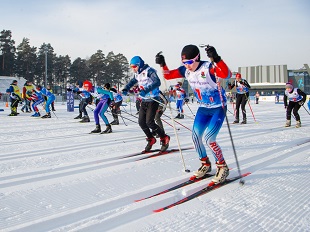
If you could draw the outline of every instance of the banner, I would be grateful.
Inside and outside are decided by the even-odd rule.
[[[74,96],[72,91],[67,91],[67,111],[70,112],[74,112]]]

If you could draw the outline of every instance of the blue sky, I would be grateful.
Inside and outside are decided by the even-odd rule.
[[[154,56],[161,50],[165,56],[167,64],[171,69],[180,66],[180,50],[187,44],[194,44],[198,45],[202,43],[213,45],[228,65],[232,71],[237,71],[237,67],[264,65],[276,65],[287,64],[289,68],[301,68],[305,62],[310,64],[310,0],[220,0],[214,1],[202,0],[185,0],[173,1],[165,0],[147,1],[133,0],[129,1],[119,0],[108,1],[104,0],[56,0],[52,1],[18,0],[0,0],[1,10],[1,30],[11,30],[17,46],[24,37],[29,38],[31,46],[39,47],[44,43],[50,43],[57,55],[69,55],[72,61],[78,57],[87,58],[100,49],[106,55],[112,50],[115,54],[122,53],[129,61],[134,55],[139,55],[150,65],[159,70],[154,61]],[[207,58],[202,48],[202,60]]]

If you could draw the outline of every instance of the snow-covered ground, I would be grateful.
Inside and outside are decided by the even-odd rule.
[[[87,134],[95,127],[92,112],[88,109],[92,122],[83,124],[73,119],[77,114],[77,108],[74,113],[66,111],[66,105],[56,103],[56,118],[53,113],[51,119],[30,118],[30,114],[22,113],[16,117],[8,117],[9,109],[2,105],[4,111],[0,113],[1,142],[0,163],[0,231],[21,231],[25,232],[46,231],[137,231],[141,232],[152,231],[178,232],[199,231],[310,231],[310,183],[310,116],[304,108],[300,109],[302,128],[285,128],[285,110],[283,104],[275,104],[271,102],[261,102],[257,106],[252,100],[251,104],[256,120],[252,116],[249,106],[247,104],[248,125],[230,124],[234,144],[242,173],[251,172],[252,174],[244,178],[246,184],[242,186],[236,181],[183,204],[158,213],[152,211],[169,204],[205,186],[210,180],[204,180],[177,190],[139,202],[135,200],[154,194],[187,179],[201,165],[194,149],[183,151],[184,165],[180,152],[138,161],[143,155],[126,158],[121,157],[143,150],[146,144],[145,137],[138,125],[136,118],[123,112],[123,116],[134,121],[125,120],[127,127],[120,118],[121,125],[113,126],[113,134]],[[230,177],[236,176],[238,172],[226,121],[217,138],[230,169]],[[185,105],[186,117],[176,126],[181,148],[193,147],[190,130],[193,122],[191,110]],[[178,148],[177,140],[172,127],[164,122],[167,133],[171,136],[170,148]],[[233,122],[233,107],[229,104],[228,121]],[[128,105],[125,109],[135,115],[135,108]],[[189,104],[190,109],[195,113],[197,104]],[[163,119],[172,124],[171,120],[163,115]],[[185,168],[190,169],[192,173],[185,173]],[[153,147],[160,148],[159,141]],[[170,117],[170,111],[166,110],[165,114]]]

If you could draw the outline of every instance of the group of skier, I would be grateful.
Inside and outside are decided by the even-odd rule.
[[[51,118],[50,107],[51,106],[53,111],[55,111],[54,104],[55,99],[55,95],[49,89],[39,85],[34,86],[31,81],[26,81],[23,87],[22,94],[21,92],[17,80],[13,80],[10,86],[6,91],[7,94],[9,94],[11,103],[11,112],[8,116],[18,116],[17,108],[20,103],[25,102],[21,109],[22,113],[23,112],[29,113],[33,111],[36,112],[31,117]],[[39,104],[44,104],[44,107],[46,114],[41,117],[38,107]]]
[[[209,147],[215,160],[216,172],[212,180],[215,184],[224,182],[229,174],[229,169],[224,157],[222,150],[216,139],[226,116],[227,108],[226,92],[220,84],[220,79],[228,79],[232,77],[231,71],[213,46],[205,46],[206,53],[211,61],[202,61],[199,49],[196,45],[189,44],[183,47],[181,54],[182,65],[175,69],[169,69],[161,52],[156,55],[155,61],[161,68],[165,79],[169,80],[179,78],[186,78],[199,104],[192,127],[192,139],[201,164],[198,170],[194,172],[195,178],[201,178],[211,171],[211,162],[207,153],[204,141]],[[96,106],[93,110],[95,122],[95,129],[90,133],[112,133],[112,125],[119,125],[118,116],[122,102],[122,96],[126,96],[130,92],[134,91],[139,98],[138,123],[146,138],[147,143],[143,151],[149,152],[157,141],[156,137],[160,139],[162,153],[169,148],[170,136],[166,134],[160,118],[164,111],[167,100],[160,90],[161,81],[155,69],[146,64],[140,56],[134,56],[130,61],[130,66],[134,74],[132,78],[125,86],[120,93],[107,82],[103,87],[93,87],[92,82],[86,81],[66,90],[76,92],[80,97],[79,114],[75,119],[81,119],[81,122],[90,122],[86,107],[94,101]],[[287,119],[286,126],[290,126],[292,110],[297,122],[296,128],[301,126],[298,110],[306,100],[306,95],[299,88],[293,88],[292,83],[287,83],[285,92],[284,103],[287,110]],[[239,109],[241,105],[242,117],[241,124],[247,124],[245,106],[249,98],[249,91],[251,87],[247,81],[241,78],[241,74],[237,72],[235,81],[228,84],[229,89],[236,87],[236,111],[234,123],[239,123]],[[36,103],[40,104],[40,96],[46,96],[47,100],[45,104],[46,118],[50,117],[49,105],[55,100],[55,96],[42,86],[36,86],[35,90],[30,90],[31,94],[26,93],[26,99],[38,97],[32,106],[35,111]],[[182,82],[178,82],[174,89],[178,114],[175,118],[184,119],[183,105],[187,95],[182,87]],[[12,114],[16,114],[16,105],[21,99],[19,91],[16,87],[16,82],[12,82],[10,91],[12,100]],[[105,114],[110,107],[114,121],[110,123]],[[105,130],[101,131],[100,118],[106,126]]]

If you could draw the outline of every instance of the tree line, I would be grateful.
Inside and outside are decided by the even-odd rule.
[[[50,85],[55,88],[61,89],[66,88],[67,83],[74,83],[78,81],[90,80],[94,83],[92,84],[101,85],[108,82],[119,87],[128,81],[130,71],[128,61],[123,54],[114,54],[112,50],[106,56],[100,49],[88,59],[76,58],[72,63],[69,55],[57,55],[50,43],[43,43],[39,48],[30,46],[30,40],[25,37],[19,45],[15,46],[15,42],[12,37],[12,32],[9,30],[2,30],[0,34],[0,76],[4,76],[23,77],[27,80],[31,81],[35,84]]]

